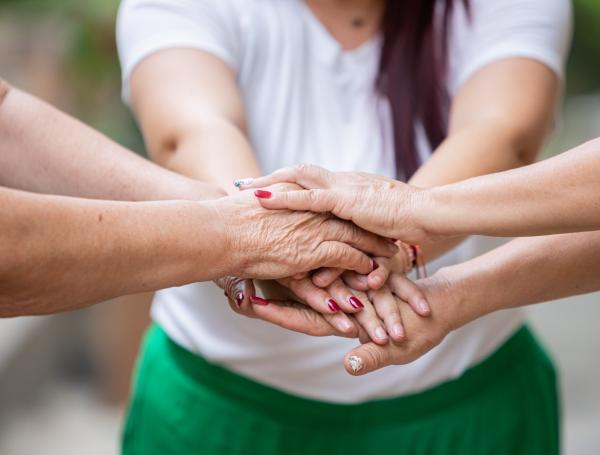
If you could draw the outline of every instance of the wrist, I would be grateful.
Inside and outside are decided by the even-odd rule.
[[[209,200],[196,202],[198,208],[199,222],[209,226],[209,232],[205,236],[206,242],[200,242],[202,248],[208,248],[216,253],[210,256],[210,266],[218,277],[238,274],[242,268],[242,261],[240,257],[239,236],[237,236],[235,227],[239,218],[239,214],[235,213],[235,208],[230,204],[223,203],[223,200]],[[198,257],[208,257],[201,251],[197,251]]]
[[[453,222],[452,215],[456,213],[455,209],[452,209],[452,201],[451,194],[446,186],[434,187],[422,190],[421,205],[415,208],[418,222],[428,238],[454,235],[452,227]]]
[[[443,292],[438,298],[443,299],[443,305],[440,305],[440,311],[448,326],[449,331],[455,330],[481,317],[500,309],[496,304],[497,300],[490,293],[490,288],[485,271],[470,261],[439,269],[431,278],[438,283],[437,287]]]

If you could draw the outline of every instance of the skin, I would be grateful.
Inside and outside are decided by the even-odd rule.
[[[344,362],[347,371],[352,374],[361,375],[389,365],[396,365],[408,363],[418,358],[440,343],[448,333],[480,317],[498,310],[543,302],[558,298],[592,292],[600,290],[600,232],[578,233],[517,239],[489,253],[462,264],[444,269],[432,277],[417,283],[432,305],[434,317],[428,318],[418,318],[404,308],[403,315],[409,337],[405,343],[380,346],[370,343],[363,344],[346,355]],[[363,366],[357,370],[352,368],[353,364]]]
[[[258,187],[283,181],[294,182],[309,190],[274,194],[267,198],[259,198],[264,207],[274,209],[286,208],[296,210],[334,213],[341,218],[351,220],[365,229],[382,235],[414,242],[443,237],[463,236],[469,234],[500,236],[529,236],[595,230],[600,229],[600,179],[600,139],[596,139],[554,157],[522,168],[470,179],[457,183],[424,190],[376,175],[353,173],[335,173],[313,166],[300,166],[281,170],[247,184],[245,188]]]
[[[185,175],[216,184],[230,193],[233,189],[230,182],[241,176],[255,177],[261,173],[248,140],[242,97],[233,72],[224,62],[209,53],[188,49],[168,49],[151,55],[135,68],[131,81],[133,107],[139,120],[153,158],[156,162]],[[410,182],[422,188],[442,185],[478,175],[516,167],[532,161],[550,125],[558,88],[558,78],[545,66],[532,59],[507,59],[485,66],[464,83],[452,101],[448,137]],[[323,313],[336,313],[328,306],[332,298],[347,313],[352,314],[375,341],[384,344],[390,340],[402,341],[401,314],[389,301],[395,298],[386,284],[393,274],[404,274],[406,267],[406,256],[392,261],[376,257],[379,267],[366,278],[336,270],[317,271],[311,283],[307,277],[291,277],[278,283],[293,291],[298,300]],[[378,0],[308,0],[307,5],[344,49],[354,49],[378,33],[384,2]],[[253,283],[232,278],[233,288],[222,282],[218,283],[242,298],[242,306],[250,305],[249,297],[254,291]],[[432,259],[456,245],[461,239],[446,239],[423,245],[426,257]],[[409,301],[414,310],[424,317],[430,313],[425,301],[419,298]],[[364,307],[374,306],[376,311],[365,311],[351,306],[350,296],[358,297]],[[350,26],[353,17],[364,17],[367,25],[358,29]],[[336,327],[349,333],[349,318],[342,318],[345,324]],[[383,321],[364,316],[379,315]]]
[[[0,93],[0,184],[31,191],[45,191],[71,196],[80,194],[89,198],[126,200],[181,199],[167,202],[122,202],[41,195],[0,187],[0,202],[3,212],[0,222],[0,249],[3,259],[0,265],[0,316],[42,314],[78,308],[117,296],[212,279],[233,273],[243,277],[278,278],[310,270],[323,264],[366,273],[372,269],[371,258],[364,253],[392,255],[397,248],[387,241],[331,216],[282,212],[275,216],[258,205],[250,192],[218,199],[191,202],[223,194],[219,189],[168,171],[128,152],[96,132],[36,99],[2,83]],[[254,236],[246,230],[248,221],[255,227]],[[274,252],[271,246],[274,240],[281,246]]]
[[[449,333],[483,316],[499,310],[538,303],[564,297],[592,292],[600,290],[600,232],[589,232],[516,239],[492,251],[467,262],[440,269],[436,274],[415,283],[403,282],[395,283],[394,292],[402,298],[414,285],[426,296],[432,308],[432,315],[427,318],[418,317],[405,303],[400,308],[408,339],[401,343],[391,342],[382,346],[367,340],[344,356],[344,366],[349,374],[362,375],[390,365],[400,365],[412,362],[428,352],[444,340]],[[277,304],[257,307],[257,315],[263,319],[286,328],[317,336],[338,335],[321,320],[321,315],[306,307]]]

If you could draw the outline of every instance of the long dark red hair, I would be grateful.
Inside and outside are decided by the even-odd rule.
[[[415,125],[421,124],[430,146],[435,149],[447,135],[448,114],[450,99],[446,86],[447,66],[448,62],[447,55],[449,28],[453,10],[460,3],[469,12],[469,0],[387,0],[382,26],[383,36],[383,46],[376,86],[377,90],[389,100],[392,113],[397,174],[399,178],[410,179],[420,164],[417,150]]]

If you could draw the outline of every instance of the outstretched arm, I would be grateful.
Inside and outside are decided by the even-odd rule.
[[[389,243],[342,221],[316,215],[267,211],[261,208],[249,193],[210,201],[116,202],[41,195],[0,188],[0,317],[55,312],[78,308],[117,296],[213,279],[233,273],[242,277],[277,278],[311,270],[320,264],[351,269],[364,273],[371,270],[371,259],[359,250],[382,252],[391,250]]]
[[[472,179],[432,190],[419,211],[418,219],[423,223],[427,231],[448,235],[468,232],[500,236],[535,235],[600,229],[600,139],[596,139],[555,157],[520,169]]]
[[[346,370],[353,374],[363,374],[388,365],[408,363],[418,358],[440,343],[448,333],[482,316],[498,310],[537,303],[559,298],[600,290],[600,231],[592,232],[517,239],[490,252],[464,263],[442,269],[432,277],[416,282],[432,305],[432,317],[419,319],[406,305],[401,313],[408,334],[405,343],[378,346],[373,343],[364,344],[348,354],[345,359]]]
[[[225,249],[226,232],[219,231],[226,226],[215,222],[217,211],[206,204],[190,202],[113,202],[38,195],[0,187],[0,257],[0,317],[52,313],[82,307],[118,296],[157,289],[215,277],[228,271],[220,250]],[[205,263],[214,264],[211,268],[200,267]]]
[[[198,199],[210,199],[221,196],[225,193],[217,187],[186,178],[164,169],[130,152],[87,126],[36,98],[10,86],[0,79],[0,185],[29,191],[99,199],[124,200]]]

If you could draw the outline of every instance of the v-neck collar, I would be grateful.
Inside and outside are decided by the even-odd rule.
[[[376,48],[380,46],[382,38],[380,33],[374,36],[355,48],[351,49],[344,49],[340,42],[336,39],[315,14],[305,0],[296,0],[299,5],[301,11],[306,17],[309,24],[320,37],[323,42],[327,47],[326,54],[340,55],[348,58],[352,60],[361,60],[363,56],[372,52]]]

